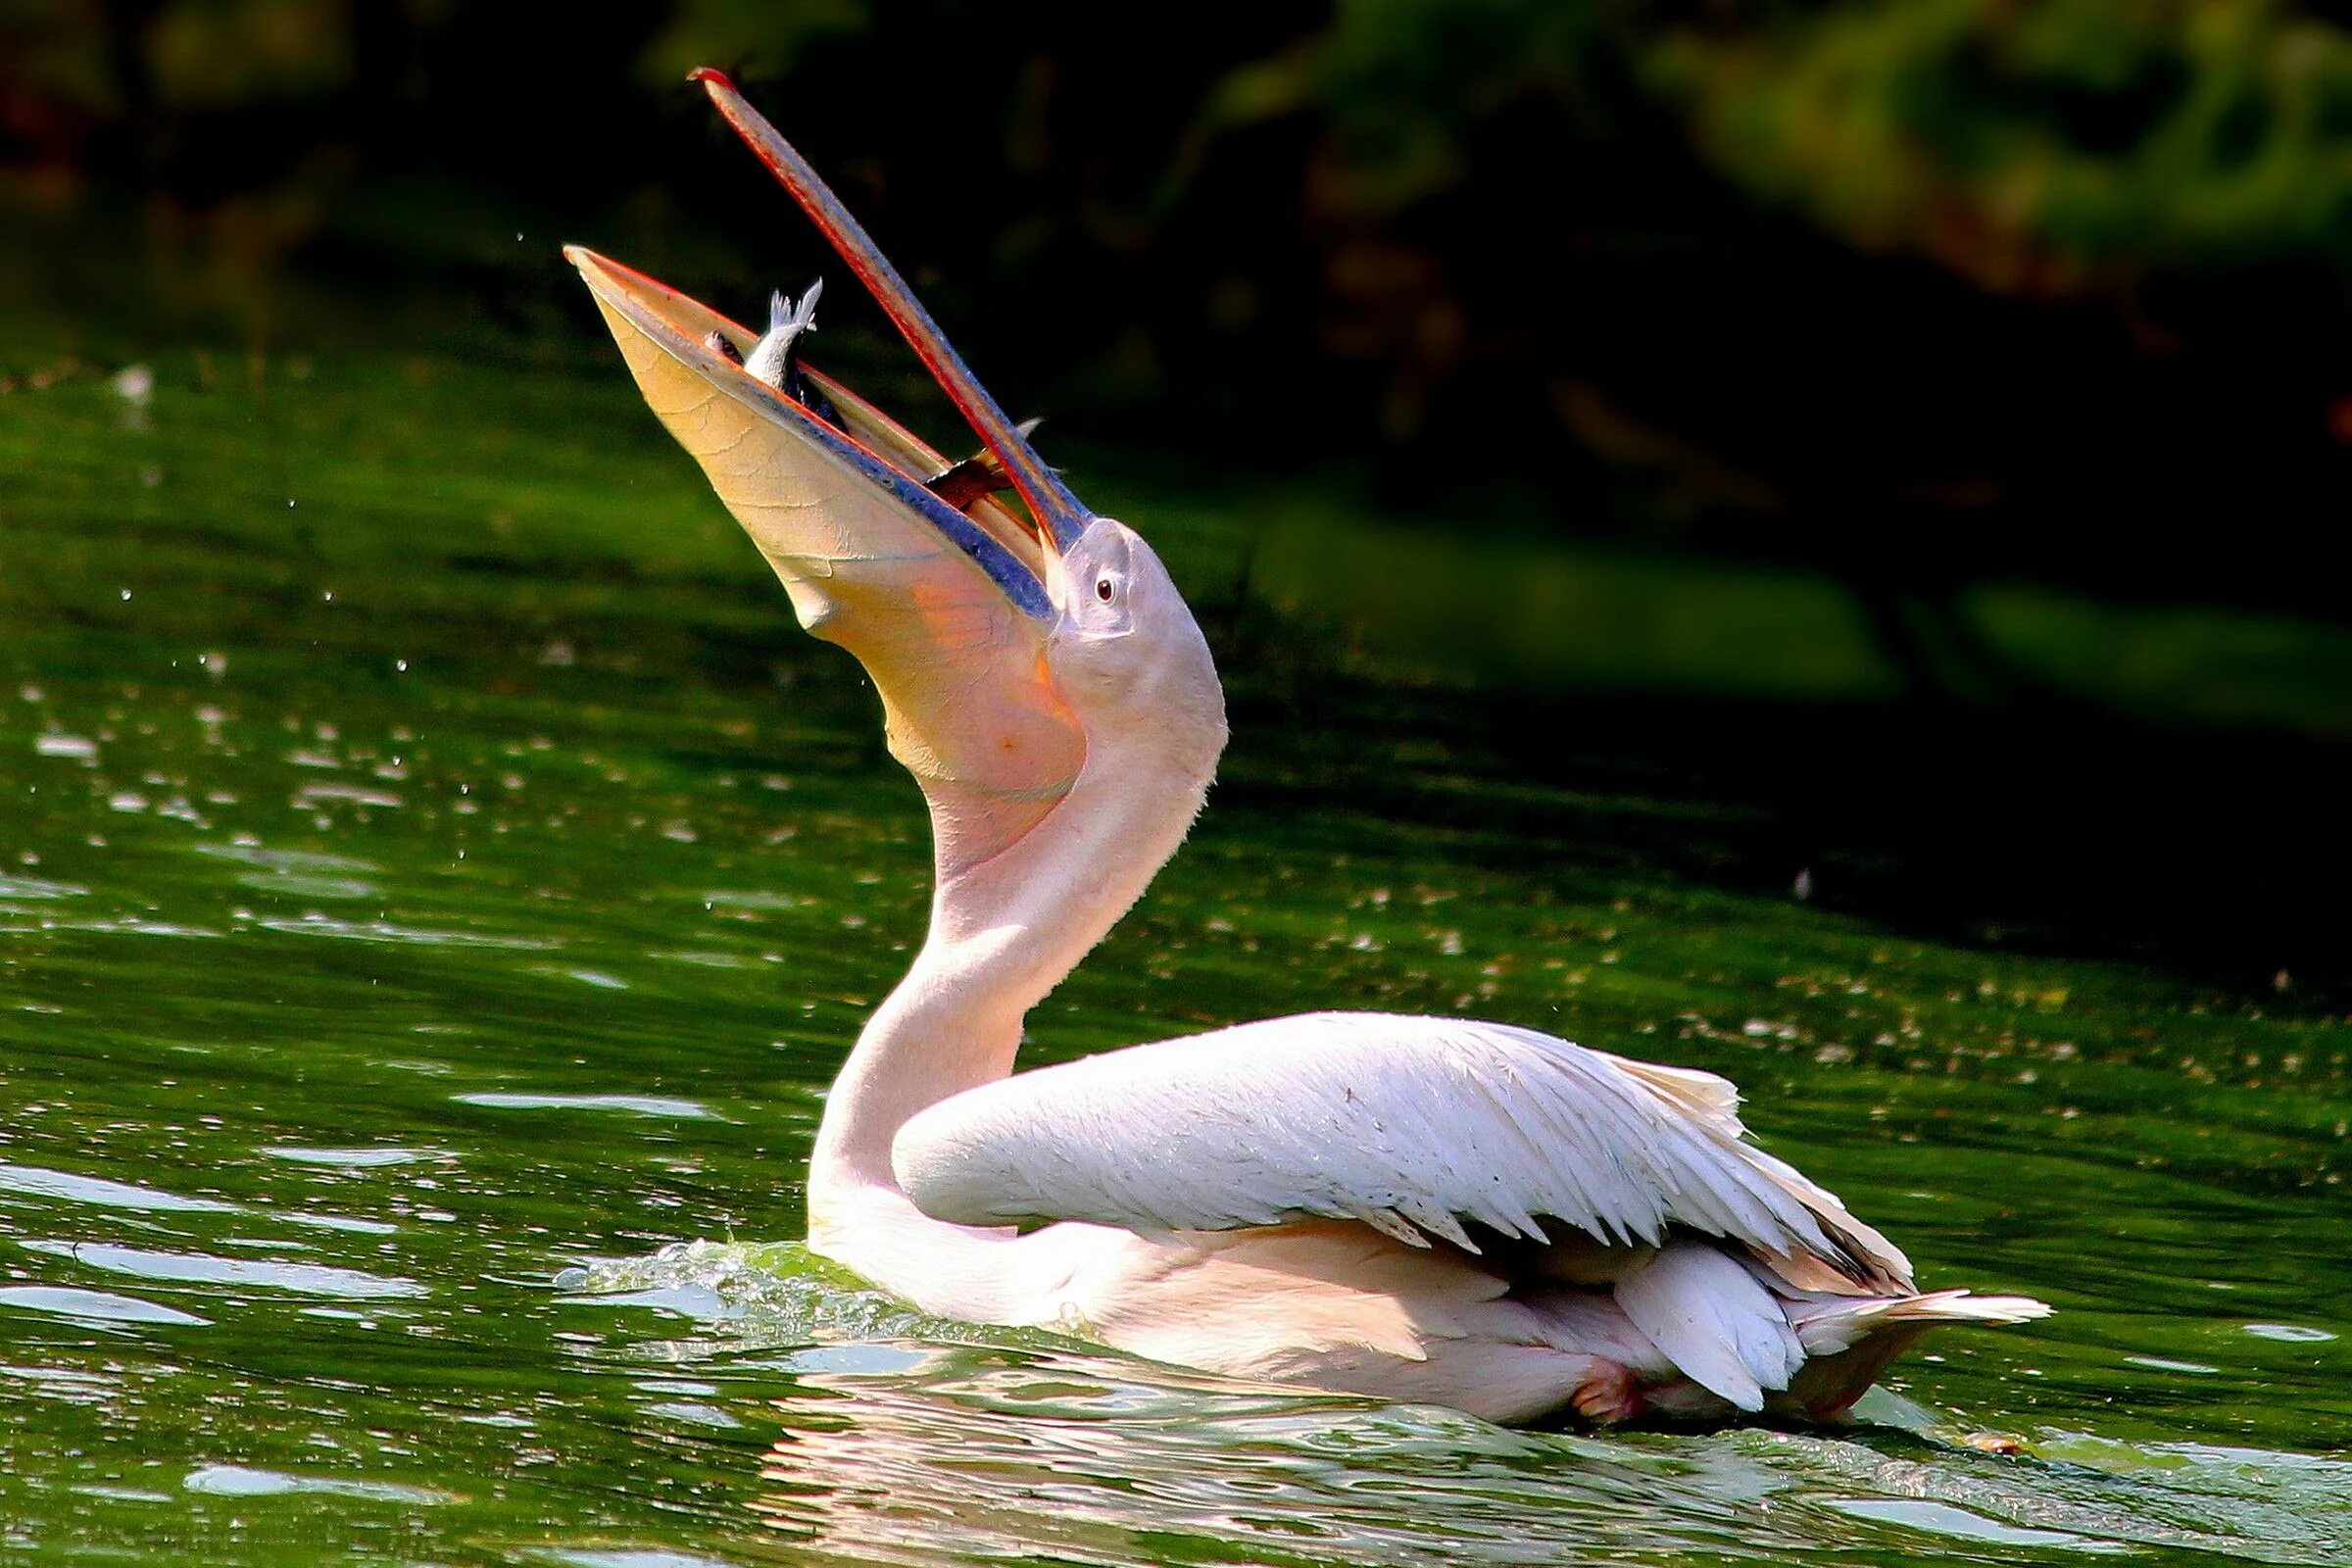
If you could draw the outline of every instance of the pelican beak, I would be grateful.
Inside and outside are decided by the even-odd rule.
[[[836,481],[870,486],[921,520],[979,566],[1016,608],[1047,622],[1054,616],[1045,586],[1051,569],[1040,535],[992,495],[970,497],[935,482],[966,466],[954,463],[838,381],[807,365],[800,369],[829,407],[830,419],[748,372],[743,363],[760,336],[670,286],[582,246],[568,245],[563,254],[581,273],[653,408],[692,455],[701,460],[732,509],[736,502],[717,460],[726,429],[746,416],[759,426],[761,450],[804,448],[799,462],[841,470]],[[764,546],[762,531],[748,515],[744,523]]]
[[[567,247],[651,409],[696,461],[785,585],[802,625],[857,656],[881,695],[892,749],[930,796],[942,880],[989,857],[1031,827],[1065,795],[1085,755],[1085,736],[1050,673],[1049,646],[1067,582],[1061,559],[1093,519],[966,368],[898,273],[808,166],[715,72],[695,76],[874,295],[986,447],[986,462],[955,464],[847,388],[788,355],[774,384],[746,368],[760,336],[679,292],[579,246]],[[994,494],[999,477],[1018,495],[1020,511]]]
[[[834,459],[917,513],[982,566],[1022,610],[1048,616],[1044,589],[1059,558],[1084,530],[1092,516],[975,377],[893,266],[802,156],[714,70],[693,72],[723,116],[785,187],[876,299],[984,445],[988,468],[1010,484],[1027,510],[1025,520],[984,487],[973,494],[973,463],[954,464],[838,382],[805,366],[798,368],[817,396],[803,402],[743,368],[758,335],[666,285],[576,245],[564,253],[582,273],[626,352],[639,337],[711,393],[745,406]],[[677,430],[669,411],[655,400],[656,411]],[[656,387],[638,375],[652,401]],[[1013,575],[1007,554],[1024,569]]]

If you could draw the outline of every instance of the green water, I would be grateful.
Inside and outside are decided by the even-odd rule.
[[[749,549],[609,365],[502,370],[435,357],[243,358],[161,355],[144,405],[93,372],[0,395],[0,1557],[44,1561],[532,1563],[665,1568],[784,1561],[1827,1563],[2352,1561],[2352,1249],[2346,1246],[2346,1026],[2315,1003],[2216,990],[2161,963],[1942,942],[1916,923],[1799,904],[1741,855],[1749,803],[1586,760],[1544,770],[1473,740],[1514,710],[1365,680],[1381,651],[1351,642],[1319,664],[1224,605],[1244,536],[1269,519],[1150,480],[1080,484],[1147,528],[1203,603],[1237,687],[1237,740],[1211,811],[1139,911],[1032,1022],[1040,1059],[1314,1005],[1474,1011],[1735,1076],[1760,1133],[1908,1247],[1925,1280],[2042,1295],[2061,1312],[2029,1332],[1946,1335],[1904,1363],[1851,1432],[1512,1434],[1445,1412],[1235,1387],[1071,1344],[916,1320],[775,1245],[798,1234],[802,1160],[834,1063],[921,933],[928,861],[915,793],[888,762],[854,666],[802,635]],[[1785,697],[1865,699],[1885,680],[1850,644],[1792,651]],[[1819,590],[1770,583],[1742,598],[1741,689]],[[1313,573],[1268,551],[1270,615]],[[2023,1440],[2014,1457],[1955,1443],[1984,1430]]]

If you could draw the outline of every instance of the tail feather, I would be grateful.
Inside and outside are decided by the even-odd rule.
[[[1976,1296],[1965,1290],[1943,1290],[1902,1297],[1868,1298],[1822,1298],[1789,1304],[1789,1317],[1809,1357],[1785,1394],[1768,1401],[1768,1408],[1784,1414],[1821,1421],[1841,1420],[1854,1402],[1900,1353],[1922,1334],[1939,1324],[2012,1325],[2046,1317],[2053,1309],[2040,1300],[2015,1296]]]
[[[1943,1323],[1971,1323],[1988,1326],[2007,1326],[2047,1317],[2053,1308],[2038,1299],[2014,1296],[1978,1296],[1965,1289],[1949,1289],[1897,1298],[1838,1298],[1792,1304],[1789,1315],[1809,1355],[1834,1355],[1880,1332],[1900,1326],[1916,1330]]]

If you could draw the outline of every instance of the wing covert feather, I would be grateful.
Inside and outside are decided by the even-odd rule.
[[[1710,1075],[1629,1061],[1511,1025],[1379,1014],[1324,1013],[1262,1022],[1113,1053],[1019,1075],[953,1097],[907,1122],[893,1145],[899,1182],[925,1212],[953,1222],[989,1225],[1072,1219],[1141,1230],[1217,1230],[1317,1217],[1357,1219],[1420,1246],[1433,1236],[1477,1250],[1473,1225],[1502,1237],[1547,1241],[1544,1220],[1562,1222],[1607,1245],[1658,1244],[1677,1225],[1746,1245],[1764,1258],[1869,1287],[1910,1287],[1904,1256],[1823,1189],[1744,1140],[1731,1085]]]

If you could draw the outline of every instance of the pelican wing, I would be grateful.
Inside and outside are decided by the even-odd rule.
[[[1052,618],[1040,572],[1041,547],[991,501],[967,517],[929,492],[920,480],[947,466],[935,451],[832,381],[822,383],[843,420],[839,429],[746,372],[709,345],[714,333],[747,350],[757,336],[663,284],[576,247],[571,252],[649,405],[705,473],[785,585],[803,626],[857,656],[882,697],[891,751],[914,774],[931,802],[942,878],[991,856],[1031,828],[1068,789],[1084,757],[1083,734],[1045,672],[1044,639]]]
[[[1229,1229],[1316,1217],[1356,1219],[1418,1246],[1435,1237],[1477,1251],[1481,1236],[1565,1242],[1568,1226],[1607,1246],[1660,1243],[1675,1225],[1744,1245],[1798,1286],[1844,1291],[1909,1289],[1908,1260],[1831,1194],[1745,1140],[1733,1086],[1717,1076],[1618,1058],[1519,1027],[1422,1017],[1333,1012],[1268,1021],[1121,1051],[1017,1076],[955,1096],[912,1118],[896,1138],[893,1162],[905,1191],[931,1216],[976,1226],[1075,1219],[1144,1231]]]

